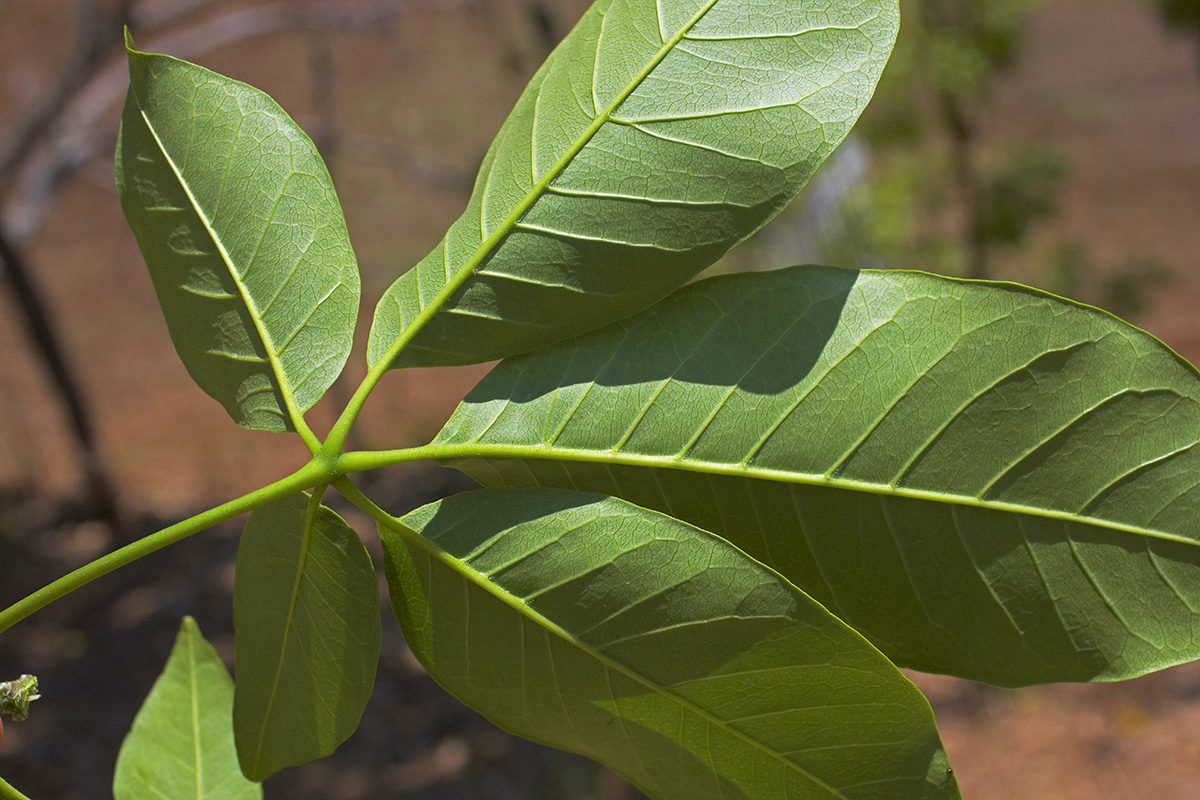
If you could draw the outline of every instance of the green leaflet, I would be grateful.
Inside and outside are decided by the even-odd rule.
[[[897,0],[863,0],[853,3],[814,3],[809,0],[599,0],[536,74],[488,151],[467,209],[431,254],[395,282],[377,306],[370,340],[369,363],[392,358],[404,332],[421,314],[435,314],[391,366],[428,366],[476,363],[534,349],[633,314],[691,278],[765,223],[791,201],[853,125],[873,91],[898,31]]]
[[[903,665],[1006,685],[1127,678],[1200,657],[1200,514],[1200,384],[1196,370],[1152,337],[1102,312],[1017,286],[958,281],[921,274],[803,267],[694,283],[636,317],[552,348],[501,363],[464,401],[437,440],[433,453],[489,486],[562,486],[617,495],[714,531],[786,576]]]
[[[263,797],[261,786],[246,779],[240,770],[234,748],[231,714],[234,688],[224,665],[209,643],[203,639],[193,618],[185,617],[166,666],[140,710],[122,746],[117,760],[113,790],[115,800],[160,800],[164,798],[193,798],[197,800],[252,800]]]
[[[357,535],[334,513],[305,495],[295,495],[255,510],[248,521],[238,549],[233,603],[236,641],[236,691],[233,716],[239,760],[246,776],[259,781],[282,769],[329,755],[354,732],[374,686],[382,636],[377,578],[368,555]]]
[[[718,538],[666,516],[611,498],[573,492],[533,491],[465,493],[419,509],[402,520],[417,536],[380,528],[393,607],[414,652],[438,682],[508,731],[595,758],[615,768],[657,800],[827,798],[891,800],[959,797],[926,700],[896,668],[858,635],[789,583]]]
[[[355,258],[329,174],[311,141],[273,100],[256,89],[181,60],[129,50],[131,82],[123,114],[116,156],[116,179],[124,213],[142,249],[176,349],[193,379],[245,429],[293,431],[301,414],[316,403],[340,373],[351,349],[360,288]]]

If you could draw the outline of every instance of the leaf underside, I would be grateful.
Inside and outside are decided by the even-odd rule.
[[[393,606],[414,652],[438,682],[501,726],[519,735],[593,757],[621,772],[658,800],[825,798],[958,798],[926,699],[876,649],[789,583],[720,539],[667,516],[599,495],[549,490],[465,493],[417,510],[402,521],[420,534],[415,542],[381,526]]]
[[[958,281],[923,274],[800,268],[699,281],[636,317],[547,350],[503,362],[473,390],[438,437],[445,460],[490,487],[557,486],[616,495],[709,529],[776,569],[861,632],[900,665],[1006,685],[1127,678],[1200,657],[1200,446],[1200,383],[1196,370],[1155,339],[1107,314],[1013,285]]]
[[[476,363],[534,349],[633,314],[684,283],[768,221],[794,197],[851,128],[872,93],[895,39],[899,16],[896,0],[817,4],[801,0],[599,0],[534,77],[487,153],[467,209],[432,253],[393,284],[376,308],[368,353],[371,365],[386,357],[404,331],[459,274],[471,275],[416,335],[392,367]]]
[[[377,576],[359,537],[338,515],[321,505],[313,509],[309,496],[295,495],[255,510],[247,523],[237,554],[234,608],[237,680],[233,716],[239,760],[246,775],[260,781],[279,770],[329,755],[354,732],[374,686],[382,636]]]
[[[245,429],[293,431],[295,418],[316,403],[340,373],[351,350],[360,289],[355,258],[328,171],[311,141],[274,101],[254,88],[173,57],[130,51],[131,83],[123,113],[116,157],[116,179],[123,209],[147,263],[175,347],[191,377]]]
[[[120,750],[116,766],[113,789],[115,800],[161,800],[165,798],[193,798],[197,800],[254,800],[263,796],[261,786],[246,779],[240,769],[234,748],[232,724],[233,684],[216,651],[203,639],[193,618],[185,618],[166,667],[152,688]]]

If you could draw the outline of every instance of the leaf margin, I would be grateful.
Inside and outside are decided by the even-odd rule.
[[[296,493],[254,510],[239,543],[233,602],[237,677],[233,708],[234,735],[241,769],[250,779],[262,781],[281,769],[328,756],[354,733],[372,693],[382,644],[382,629],[377,578],[371,560],[359,537],[340,516],[322,504],[318,494]],[[336,684],[344,690],[331,714],[317,718],[320,695],[309,696],[286,684],[296,682],[295,673],[315,682],[315,673],[305,671],[313,659],[298,664],[288,648],[304,631],[294,630],[299,606],[313,597],[329,603],[319,584],[315,583],[309,568],[316,564],[316,547],[333,548],[345,561],[344,568],[358,572],[353,584],[326,584],[323,590],[348,601],[367,602],[369,610],[357,615],[368,620],[364,640],[356,644],[368,657],[357,663],[358,680],[352,680],[340,670],[355,665],[344,660],[349,653],[345,640],[336,656],[339,673]],[[272,660],[264,661],[263,628],[276,629],[272,615],[280,610],[261,594],[271,584],[261,564],[278,561],[294,573],[281,633],[274,629],[273,637],[281,640],[278,654],[266,653]],[[298,516],[304,521],[295,565],[271,549],[289,548],[287,523]],[[296,708],[312,709],[312,717],[305,717],[304,742],[297,738],[295,725],[281,729],[271,716],[294,715]],[[264,682],[264,666],[274,673],[265,707],[257,691]],[[345,619],[339,619],[335,630],[326,628],[325,633],[341,633]],[[323,624],[309,613],[308,629]]]
[[[143,246],[142,223],[132,216],[146,213],[134,205],[132,186],[127,191],[123,149],[127,124],[135,117],[155,144],[189,203],[189,210],[196,215],[219,254],[224,271],[236,286],[243,309],[252,322],[254,341],[263,350],[269,369],[263,373],[270,383],[273,397],[280,400],[276,420],[261,421],[262,410],[246,410],[239,396],[244,387],[215,387],[209,377],[199,378],[201,366],[192,364],[194,354],[186,358],[180,342],[189,338],[184,331],[177,332],[177,325],[163,300],[167,285],[160,291],[162,268],[149,269],[176,349],[190,376],[208,394],[220,403],[239,426],[251,430],[298,433],[312,451],[321,445],[303,418],[306,412],[311,409],[341,373],[350,355],[361,293],[361,282],[343,211],[326,164],[309,136],[272,97],[252,86],[172,55],[136,50],[128,26],[124,30],[125,48],[131,77],[116,146],[115,180],[125,216],[138,239],[139,248],[145,256],[149,244]],[[348,257],[348,263],[327,265],[338,281],[317,307],[340,288],[345,289],[353,308],[342,319],[342,330],[336,331],[340,352],[335,356],[342,364],[325,377],[324,385],[301,402],[295,382],[281,359],[287,344],[277,348],[245,280],[182,173],[144,111],[137,92],[137,74],[150,71],[150,63],[161,63],[169,69],[192,71],[219,85],[232,88],[259,102],[307,154],[319,173],[312,176],[326,188],[331,206],[325,210],[333,215],[336,243]],[[303,333],[311,322],[311,313],[289,339]],[[178,290],[180,286],[170,284],[169,289]]]
[[[413,652],[432,677],[447,690],[509,733],[600,760],[598,755],[551,739],[543,732],[503,721],[447,683],[438,666],[427,658],[434,636],[429,630],[429,599],[420,588],[420,570],[410,556],[414,549],[482,591],[521,618],[525,618],[619,674],[624,674],[661,696],[670,696],[670,691],[605,654],[529,604],[533,598],[561,587],[556,582],[525,599],[500,585],[470,564],[471,558],[454,555],[418,529],[423,517],[426,524],[436,522],[437,510],[444,505],[478,503],[482,508],[494,508],[497,500],[503,503],[522,496],[575,496],[582,505],[585,498],[596,506],[607,504],[647,520],[656,520],[691,531],[717,548],[740,557],[748,570],[752,568],[775,578],[780,585],[808,604],[805,615],[819,615],[871,654],[907,688],[924,716],[936,746],[924,777],[928,792],[947,791],[946,797],[958,797],[957,784],[941,744],[932,711],[926,698],[890,661],[858,633],[769,567],[754,560],[724,539],[659,511],[642,508],[622,499],[588,492],[541,488],[506,490],[485,489],[462,493],[422,506],[400,519],[379,520],[379,530],[385,553],[385,567],[393,611],[402,626]],[[752,745],[753,739],[687,699],[676,699],[700,717]],[[802,773],[818,787],[824,787],[831,797],[846,798],[841,792],[801,766],[776,755],[779,761]],[[603,760],[652,797],[667,799],[685,795],[658,793],[618,766]],[[488,551],[507,535],[503,533],[489,537],[478,552]],[[415,621],[423,613],[413,610],[414,604],[424,611],[425,624],[417,625]],[[429,592],[433,592],[436,574],[428,574]],[[506,562],[497,571],[507,571],[519,562]],[[713,777],[723,784],[725,776],[716,772]],[[507,531],[515,532],[524,522]],[[664,735],[648,728],[652,734]]]
[[[129,732],[122,743],[115,767],[112,788],[116,800],[157,800],[165,795],[154,789],[148,795],[135,788],[136,782],[145,780],[136,763],[148,749],[144,739],[149,735],[157,746],[167,738],[160,734],[155,735],[148,729],[171,687],[169,681],[174,679],[174,670],[187,670],[191,687],[192,732],[199,731],[197,699],[198,690],[196,682],[198,670],[205,667],[219,678],[208,687],[209,703],[217,703],[231,712],[233,697],[233,682],[213,646],[204,639],[194,618],[185,615],[168,660],[139,711]],[[219,784],[220,796],[202,791],[204,771],[198,767],[194,772],[197,786],[196,798],[211,797],[216,800],[233,797],[249,800],[262,797],[261,785],[246,779],[241,773],[234,750],[231,717],[225,717],[226,749],[225,780],[232,780],[239,789],[232,795],[228,787]],[[198,759],[201,754],[197,740],[193,753]],[[156,759],[157,764],[171,764],[171,759]]]

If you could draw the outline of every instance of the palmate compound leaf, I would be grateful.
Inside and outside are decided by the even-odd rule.
[[[122,207],[146,261],[176,349],[191,377],[245,429],[293,431],[296,419],[318,401],[342,370],[351,348],[359,298],[360,280],[340,207],[327,170],[311,141],[275,102],[260,91],[187,62],[129,49],[130,82],[116,153],[116,179]]]
[[[895,0],[599,0],[536,74],[486,155],[468,208],[430,255],[396,281],[376,307],[369,348],[370,364],[389,359],[404,330],[460,277],[466,281],[412,339],[392,367],[476,363],[528,351],[636,313],[691,278],[764,224],[789,203],[852,127],[871,95],[896,37],[900,12]]]
[[[201,634],[193,618],[185,618],[164,671],[156,681],[121,748],[116,765],[113,790],[115,800],[161,800],[165,798],[193,798],[197,800],[254,800],[263,796],[261,786],[243,777],[235,752],[231,717],[234,687],[222,661]]]
[[[328,756],[355,731],[374,686],[382,636],[377,576],[360,538],[337,514],[300,493],[255,510],[249,519],[238,547],[234,599],[236,689],[233,716],[238,756],[245,775],[260,782],[280,769]]]
[[[769,800],[958,798],[959,794],[926,700],[875,648],[803,593],[720,538],[656,512],[605,496],[554,490],[465,493],[419,509],[402,520],[416,535],[380,528],[393,607],[415,654],[438,682],[499,725],[519,735],[593,757],[621,772],[656,800]]]
[[[899,665],[1002,684],[1123,679],[1200,657],[1200,380],[1196,370],[1154,338],[1102,312],[1013,285],[958,281],[923,274],[802,267],[693,283],[636,317],[546,350],[503,362],[472,391],[437,439],[439,457],[490,487],[559,486],[617,495],[713,531],[778,571],[866,636]]]

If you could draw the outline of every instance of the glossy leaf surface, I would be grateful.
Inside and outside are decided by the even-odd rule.
[[[617,495],[714,531],[784,574],[903,665],[1006,685],[1126,678],[1200,657],[1200,383],[1196,370],[1156,340],[1107,314],[1013,285],[962,282],[923,274],[802,267],[694,283],[635,318],[541,352],[503,362],[469,395],[439,437],[441,456],[488,486],[563,486]]]
[[[360,539],[338,515],[304,495],[295,495],[256,510],[247,523],[238,549],[234,598],[237,688],[234,707],[234,724],[239,759],[246,775],[260,781],[277,771],[328,755],[354,732],[373,689],[382,637],[377,576]]]
[[[235,752],[231,719],[234,688],[226,668],[210,644],[204,640],[193,618],[184,619],[168,662],[138,714],[118,756],[113,789],[115,800],[161,800],[165,798],[194,798],[198,800],[252,800],[262,797],[261,786],[244,778]]]
[[[847,133],[869,99],[896,37],[899,13],[896,0],[812,3],[808,0],[599,0],[536,74],[487,153],[467,210],[432,253],[390,287],[376,309],[368,356],[372,365],[385,357],[405,328],[446,291],[455,292],[392,366],[422,366],[475,363],[531,350],[633,314],[680,286],[774,216],[797,193]]]
[[[328,173],[312,142],[273,100],[258,90],[182,60],[129,50],[131,84],[124,109],[116,157],[117,184],[125,214],[144,255],[175,346],[191,377],[245,429],[291,431],[295,420],[321,397],[342,370],[351,348],[359,295],[359,278],[342,213]]]
[[[896,668],[856,633],[787,582],[720,539],[676,520],[616,499],[574,492],[538,491],[466,493],[417,510],[402,520],[421,537],[413,544],[387,527],[381,528],[393,605],[415,654],[443,686],[505,728],[532,739],[591,756],[617,769],[657,800],[816,798],[958,798],[927,702]]]

